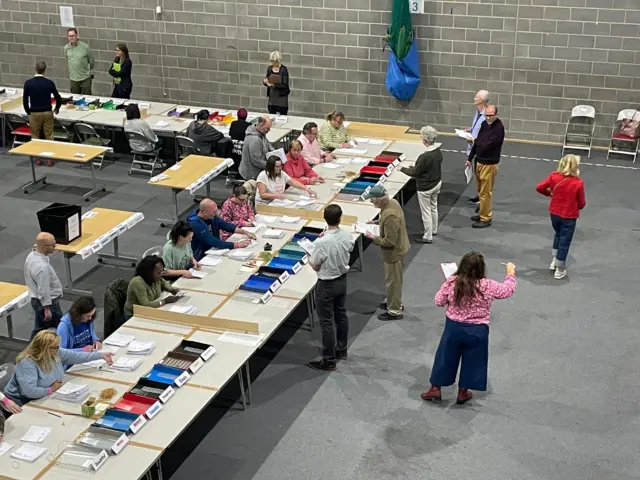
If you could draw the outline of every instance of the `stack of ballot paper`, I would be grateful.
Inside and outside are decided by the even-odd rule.
[[[222,259],[220,258],[216,258],[212,256],[211,257],[206,255],[206,256],[202,258],[199,262],[202,266],[214,267],[222,263]]]
[[[363,234],[366,233],[370,233],[376,236],[380,236],[380,230],[379,225],[375,224],[370,224],[358,222],[359,223],[354,224],[354,232]]]
[[[279,207],[290,207],[296,203],[292,200],[284,199],[277,199],[270,202],[270,206]]]
[[[301,219],[301,217],[282,216],[281,218],[281,222],[286,223],[298,223]]]
[[[169,308],[169,312],[170,311],[183,314],[190,314],[195,315],[198,311],[196,307],[192,305],[173,305]]]
[[[100,368],[106,365],[106,361],[102,359],[92,361],[74,365],[69,368],[68,372],[80,371],[95,368]],[[100,350],[102,352],[109,352],[115,354],[119,349],[113,346],[104,344]]]
[[[155,343],[152,341],[132,341],[128,346],[127,353],[131,354],[140,355],[149,355],[155,348]]]
[[[193,276],[195,278],[201,279],[208,275],[208,273],[206,272],[200,271],[193,268],[192,267],[189,271]]]
[[[73,403],[80,403],[86,399],[89,395],[90,391],[88,384],[76,384],[71,382],[67,382],[59,389],[55,393],[55,398],[65,401]]]
[[[297,241],[297,243],[310,255],[312,255],[315,249],[315,245],[307,238],[303,238]]]
[[[467,140],[473,140],[473,135],[470,133],[462,129],[454,129],[456,135]]]
[[[153,183],[164,180],[168,178],[169,178],[167,174],[162,173],[150,178],[149,181]]]
[[[257,224],[253,226],[248,226],[242,227],[244,231],[255,234],[261,229],[263,225],[261,224]]]
[[[136,338],[132,335],[126,335],[117,333],[113,333],[106,339],[104,341],[105,344],[120,347],[124,347],[128,345],[132,341]]]
[[[256,252],[254,251],[249,250],[245,249],[234,249],[229,255],[230,258],[234,260],[246,261],[251,258],[253,258],[256,254]]]
[[[35,446],[26,442],[10,455],[13,458],[31,463],[35,461],[45,453],[47,452],[47,448]]]
[[[370,139],[369,142],[369,144],[374,145],[383,145],[385,142],[385,140],[379,139]]]
[[[111,368],[119,371],[130,372],[135,371],[142,362],[142,359],[129,356],[120,356],[111,366]]]
[[[261,214],[257,214],[259,215],[256,215],[256,221],[261,222],[259,223],[269,224],[277,222],[279,217],[275,216],[270,216]]]
[[[225,255],[231,250],[227,249],[209,249],[204,253],[208,256],[220,257]]]
[[[370,162],[370,159],[361,157],[356,157],[351,160],[352,165],[353,164],[366,164]]]
[[[283,230],[275,229],[268,229],[263,233],[263,238],[278,239],[283,237],[284,236],[284,232]]]
[[[325,163],[321,164],[323,168],[334,169],[340,168],[340,166],[337,162],[334,162],[330,163]]]
[[[0,442],[0,456],[1,456],[5,453],[13,448],[13,445],[4,442]]]
[[[353,159],[351,158],[337,158],[337,159],[333,161],[337,164],[344,165],[350,164],[351,163]]]
[[[46,438],[53,428],[33,425],[29,427],[27,432],[22,436],[21,441],[25,442],[38,443],[42,443]]]

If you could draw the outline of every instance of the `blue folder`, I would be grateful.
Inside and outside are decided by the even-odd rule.
[[[95,425],[123,432],[127,432],[133,422],[137,419],[139,415],[134,413],[118,410],[113,408],[109,408],[104,412],[106,413],[93,424]]]
[[[183,373],[183,370],[176,368],[158,364],[155,364],[150,372],[149,372],[143,377],[166,385],[173,385],[175,379]]]
[[[299,262],[295,259],[292,259],[279,256],[273,258],[266,266],[286,270],[290,274],[294,274],[293,267]]]
[[[253,275],[239,287],[240,289],[257,293],[265,293],[269,290],[271,286],[275,281],[275,279],[259,275]]]

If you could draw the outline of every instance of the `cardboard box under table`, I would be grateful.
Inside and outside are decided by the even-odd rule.
[[[36,178],[35,165],[36,159],[40,159],[62,161],[79,164],[91,164],[92,189],[82,196],[86,202],[95,194],[100,191],[105,191],[104,187],[98,187],[96,183],[95,173],[95,169],[93,160],[111,149],[107,147],[90,146],[86,145],[64,142],[60,142],[45,140],[32,140],[9,151],[13,155],[24,155],[30,158],[32,174],[32,181],[22,186],[25,195],[43,187],[46,183],[46,176]],[[30,192],[28,188],[32,186],[38,186]]]
[[[0,282],[0,316],[7,316],[7,333],[9,339],[13,339],[13,328],[12,313],[15,309],[23,307],[31,300],[26,286],[22,285],[4,282]]]
[[[159,219],[162,227],[174,225],[178,220],[179,214],[177,195],[186,189],[192,196],[198,190],[204,186],[206,190],[207,197],[210,197],[210,184],[212,180],[230,166],[234,163],[229,159],[225,159],[199,155],[189,155],[165,171],[149,180],[148,184],[155,185],[172,189],[172,199],[174,210],[172,219]]]
[[[66,245],[56,245],[56,250],[63,252],[65,260],[65,276],[66,280],[65,291],[82,295],[91,295],[91,292],[74,289],[70,260],[74,255],[79,255],[83,260],[95,253],[98,257],[98,262],[104,264],[126,265],[133,268],[139,259],[132,257],[120,255],[118,237],[144,219],[143,213],[105,209],[96,207],[82,215],[82,236]],[[113,242],[113,254],[97,253],[110,242]]]

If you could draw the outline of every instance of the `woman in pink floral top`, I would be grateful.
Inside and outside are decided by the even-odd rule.
[[[229,223],[235,224],[239,227],[253,226],[255,215],[254,211],[248,200],[248,193],[245,187],[241,184],[236,184],[233,189],[233,195],[224,202],[221,211],[220,215],[222,219]],[[227,232],[221,231],[221,239],[225,240],[233,234]]]
[[[447,308],[445,327],[435,356],[430,381],[432,387],[421,395],[424,400],[437,402],[441,401],[441,387],[452,385],[455,381],[458,367],[461,362],[457,404],[462,405],[473,397],[469,389],[486,391],[488,360],[488,343],[491,305],[494,299],[504,299],[513,296],[516,286],[515,265],[511,263],[506,264],[506,277],[502,283],[486,278],[486,267],[483,254],[475,252],[469,252],[462,257],[457,272],[445,281],[435,296],[435,305]]]

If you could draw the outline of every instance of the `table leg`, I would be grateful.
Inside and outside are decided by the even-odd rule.
[[[13,326],[12,315],[13,314],[9,313],[7,315],[7,325],[8,337],[9,339],[13,339],[14,337]]]
[[[65,277],[66,281],[65,288],[63,289],[64,293],[74,295],[78,295],[91,296],[91,292],[77,289],[73,288],[73,281],[71,271],[70,258],[75,255],[72,253],[64,252]]]
[[[399,192],[399,202],[401,206],[404,206],[404,195],[403,190],[402,188]]]
[[[2,145],[6,150],[10,150],[9,149],[6,143],[7,139],[6,130],[6,123],[7,125],[6,119],[6,115],[1,115],[0,118],[0,124],[2,128]]]
[[[209,198],[211,198],[210,186],[210,182],[207,182],[206,187],[206,196]]]
[[[358,252],[359,270],[361,272],[363,272],[364,268],[363,255],[364,251],[363,242],[364,235],[360,235],[358,238],[357,243]]]
[[[315,322],[313,310],[311,302],[312,302],[311,297],[311,292],[308,296],[307,294],[306,302],[310,324],[310,327],[313,329],[315,325]]]
[[[242,373],[242,369],[241,368],[238,372],[239,385],[240,387],[242,404],[243,406],[243,410],[246,410],[247,406],[244,384]]]
[[[251,405],[251,400],[252,396],[251,391],[251,377],[250,373],[249,360],[247,360],[246,364],[245,362],[245,367],[247,379],[247,387],[248,399],[247,401],[248,405]]]
[[[163,480],[163,474],[161,462],[161,457],[160,457],[157,462],[158,480]]]
[[[177,223],[179,219],[178,197],[177,197],[180,190],[176,189],[172,189],[172,198],[173,206],[174,210],[173,219],[169,219],[157,218],[160,223],[161,227],[171,227]]]
[[[97,254],[98,260],[101,264],[117,266],[122,267],[135,267],[139,259],[135,257],[131,256],[124,255],[120,255],[119,250],[119,239],[117,236],[113,241],[113,254],[109,254],[101,253]]]
[[[92,190],[82,196],[85,201],[89,201],[92,195],[96,194],[99,191],[105,191],[105,187],[98,187],[97,184],[95,174],[95,166],[92,160],[91,163],[91,168],[92,186]]]
[[[32,174],[32,181],[22,186],[23,192],[26,194],[32,193],[36,191],[46,184],[46,176],[41,177],[36,179],[35,164],[35,157],[31,156],[30,158]],[[38,187],[33,189],[29,192],[29,187],[34,186],[34,185]]]

